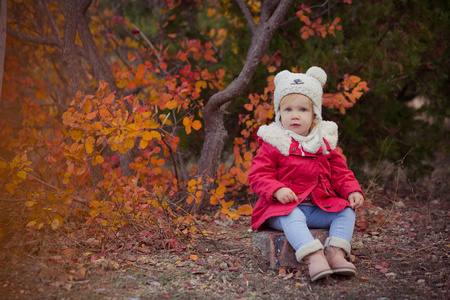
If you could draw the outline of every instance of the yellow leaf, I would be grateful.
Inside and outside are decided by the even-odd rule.
[[[129,149],[133,148],[134,144],[134,140],[130,138],[129,138],[125,140],[124,145],[125,148]]]
[[[94,144],[95,140],[94,137],[90,136],[86,139],[85,143],[85,147],[87,155],[88,154],[92,153],[94,149]]]
[[[144,139],[141,139],[140,142],[140,146],[143,150],[144,149],[148,146],[148,141]]]
[[[161,134],[157,131],[153,130],[152,132],[151,130],[152,137],[158,140],[161,140]]]
[[[215,205],[217,205],[219,203],[217,197],[214,195],[213,194],[210,198],[210,204]]]
[[[216,189],[216,193],[217,197],[222,198],[224,197],[224,193],[226,192],[226,187],[224,186],[220,186]]]
[[[37,225],[37,221],[35,220],[29,222],[28,223],[26,226],[27,227],[31,227],[35,225],[36,223]]]
[[[91,207],[96,208],[100,206],[101,204],[100,202],[96,200],[93,200],[89,202],[89,207]]]
[[[95,156],[92,162],[93,165],[102,164],[104,162],[104,158],[100,155],[96,155],[98,156]]]
[[[7,183],[6,182],[5,187],[10,194],[13,195],[15,194],[15,187],[17,186],[11,183]]]
[[[197,88],[201,88],[205,89],[207,86],[207,85],[206,81],[198,81],[195,83],[195,87]]]
[[[58,219],[54,219],[51,224],[52,229],[56,230],[56,229],[60,227],[61,224],[60,223]]]
[[[22,179],[26,179],[26,177],[27,173],[24,171],[20,171],[17,173],[17,177],[21,178]]]
[[[148,141],[152,139],[152,134],[149,132],[145,131],[141,133],[141,135],[144,140]]]
[[[25,206],[30,207],[34,206],[36,203],[36,201],[34,200],[30,201],[26,201],[25,203]]]

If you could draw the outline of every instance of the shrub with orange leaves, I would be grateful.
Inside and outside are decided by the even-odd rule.
[[[50,68],[44,58],[59,52],[47,45],[41,45],[36,49],[14,41],[7,45],[13,49],[21,49],[21,55],[27,58],[38,56],[38,61],[31,60],[26,66],[21,66],[14,50],[8,52],[4,99],[21,107],[20,129],[16,130],[9,121],[1,120],[0,144],[12,157],[0,159],[0,185],[11,198],[22,199],[29,212],[27,222],[28,228],[35,229],[49,228],[57,230],[73,221],[92,228],[110,231],[115,234],[120,230],[149,230],[175,245],[176,237],[196,232],[193,216],[182,216],[179,209],[183,203],[196,204],[207,195],[211,205],[216,206],[216,218],[236,220],[252,213],[251,200],[252,192],[247,183],[247,176],[258,147],[255,134],[258,128],[274,119],[274,112],[270,103],[273,92],[273,75],[281,66],[281,50],[271,56],[264,55],[261,62],[267,73],[267,85],[262,93],[251,93],[244,105],[245,111],[238,116],[240,135],[234,137],[232,150],[234,161],[220,166],[215,178],[206,178],[195,172],[188,174],[184,162],[190,149],[183,149],[183,144],[201,139],[202,119],[202,107],[210,94],[223,90],[234,74],[217,65],[222,54],[218,47],[228,42],[231,32],[222,28],[211,28],[207,31],[210,40],[185,37],[170,31],[167,26],[176,17],[173,11],[181,3],[174,1],[165,1],[156,34],[151,40],[127,18],[115,16],[111,10],[98,11],[98,6],[90,6],[92,35],[101,55],[116,58],[110,67],[115,87],[109,86],[104,80],[97,80],[90,64],[84,65],[86,90],[71,95],[60,76],[60,65]],[[345,112],[367,89],[366,83],[355,76],[347,76],[338,87],[339,92],[324,98],[324,105]],[[300,31],[304,39],[316,34],[323,38],[341,29],[338,17],[332,23],[322,24],[321,18],[311,21],[309,8],[303,5],[297,15],[305,25]],[[133,176],[122,176],[120,158],[124,154],[133,158],[129,166],[134,172]],[[93,165],[102,173],[103,179],[95,186],[91,185],[89,172]],[[52,3],[52,12],[59,17],[54,25],[62,29],[65,22],[58,3]],[[216,9],[210,8],[204,12],[213,20],[219,19]],[[251,11],[260,12],[260,1],[251,1]],[[243,27],[238,18],[226,16],[235,27]],[[230,52],[239,52],[239,45],[231,41]],[[210,192],[201,184],[205,182],[214,183]]]

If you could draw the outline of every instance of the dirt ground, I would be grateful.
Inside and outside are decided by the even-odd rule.
[[[315,283],[309,281],[306,268],[282,270],[273,270],[253,245],[249,217],[231,223],[205,221],[201,226],[204,234],[196,239],[196,244],[181,251],[155,250],[140,242],[129,249],[117,249],[101,256],[68,250],[55,253],[38,254],[31,244],[20,250],[4,247],[0,253],[0,299],[205,299],[428,299],[450,299],[449,286],[449,252],[450,248],[449,231],[450,214],[448,196],[431,197],[409,190],[402,194],[398,191],[383,191],[383,196],[376,200],[359,217],[352,244],[354,260],[358,274],[352,278],[332,277]]]

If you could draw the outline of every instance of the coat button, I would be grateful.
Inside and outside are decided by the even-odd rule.
[[[289,212],[285,211],[287,212],[284,212],[285,215],[289,214]]]
[[[301,200],[304,198],[300,197],[297,199]]]
[[[315,182],[311,183],[314,185],[317,183]]]
[[[293,148],[292,151],[295,152],[296,150],[296,148]]]

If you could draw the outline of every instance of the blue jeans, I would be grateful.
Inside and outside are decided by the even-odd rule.
[[[310,232],[309,228],[329,229],[329,237],[335,236],[347,240],[349,243],[353,234],[356,213],[352,208],[348,207],[339,212],[328,212],[324,211],[317,206],[302,205],[298,205],[289,215],[273,217],[268,220],[269,226],[274,229],[284,232],[289,242],[296,251],[300,248],[314,241],[314,239]]]

